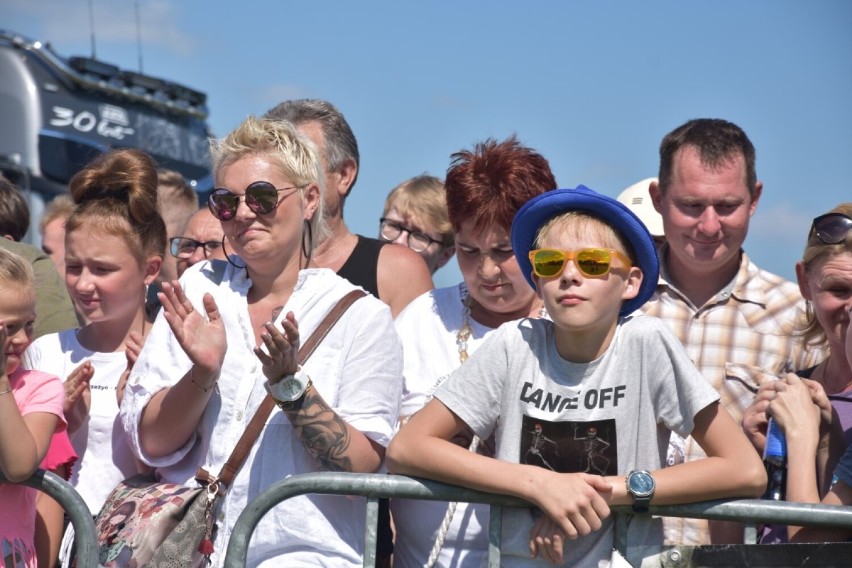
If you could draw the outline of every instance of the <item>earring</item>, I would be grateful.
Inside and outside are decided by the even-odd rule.
[[[313,242],[312,227],[309,220],[305,219],[303,223],[302,244],[301,249],[302,255],[305,260],[305,268],[309,266],[312,255],[314,243]],[[307,234],[307,243],[305,237]]]
[[[225,244],[226,240],[226,236],[222,236],[222,248],[226,258],[227,262],[233,266],[238,269],[245,269],[246,265],[245,264],[241,266],[232,261],[230,256],[227,252]]]

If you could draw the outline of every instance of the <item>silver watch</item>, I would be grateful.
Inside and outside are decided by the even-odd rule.
[[[310,377],[299,368],[295,374],[286,375],[274,383],[266,382],[265,387],[267,391],[281,409],[286,410],[294,409],[299,407],[305,395],[312,385]]]
[[[627,492],[633,497],[633,511],[639,513],[648,513],[650,502],[654,494],[656,486],[655,481],[651,473],[645,470],[634,470],[629,473],[626,478],[626,482]]]

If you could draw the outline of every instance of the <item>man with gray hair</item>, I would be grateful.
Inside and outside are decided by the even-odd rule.
[[[343,217],[344,203],[356,181],[359,172],[360,158],[357,141],[350,127],[340,111],[329,102],[315,99],[286,100],[266,113],[265,118],[290,121],[316,145],[323,165],[326,186],[324,213],[331,234],[316,246],[312,256],[312,265],[329,268],[351,282],[362,287],[389,305],[394,317],[413,299],[433,288],[430,272],[420,255],[406,247],[383,242],[352,233],[348,228]]]

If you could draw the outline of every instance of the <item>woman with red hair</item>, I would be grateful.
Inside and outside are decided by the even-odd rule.
[[[489,334],[503,323],[517,319],[544,315],[543,303],[526,281],[514,255],[510,237],[511,224],[517,210],[530,199],[557,186],[546,159],[530,148],[523,146],[514,136],[500,142],[490,139],[454,154],[445,182],[448,213],[455,235],[455,249],[463,281],[457,285],[430,291],[414,300],[396,319],[396,326],[403,343],[404,359],[404,386],[400,420],[405,420],[424,405],[438,386],[477,349]],[[487,553],[488,506],[480,504],[450,503],[419,500],[392,499],[391,510],[396,532],[394,567],[401,568],[431,566],[478,566]],[[481,452],[488,452],[485,441],[480,442],[469,432],[459,444]]]

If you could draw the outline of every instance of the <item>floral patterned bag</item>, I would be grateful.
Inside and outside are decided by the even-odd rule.
[[[132,566],[172,566],[201,567],[212,550],[214,508],[216,493],[216,485],[194,488],[176,484],[157,482],[149,475],[142,474],[124,480],[110,494],[95,521],[99,547],[99,565],[109,568]]]

